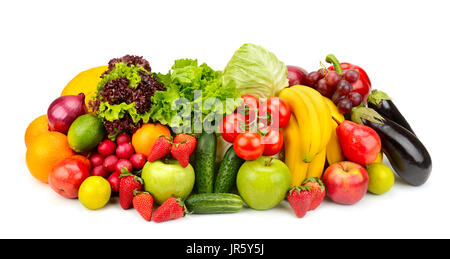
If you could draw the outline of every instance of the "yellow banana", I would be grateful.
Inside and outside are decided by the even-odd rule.
[[[346,159],[345,158],[341,149],[339,141],[336,132],[337,124],[331,117],[330,120],[332,127],[331,137],[326,148],[326,157],[329,165],[331,165],[337,162],[343,161]],[[344,116],[340,113],[339,113],[338,109],[334,103],[329,99],[325,97],[323,97],[323,98],[328,106],[332,117],[336,118],[337,120],[341,122],[345,120]]]
[[[312,101],[309,96],[302,92],[299,88],[303,86],[296,86],[291,88],[294,90],[292,94],[296,97],[297,100],[302,100],[304,105],[302,108],[308,112],[310,122],[309,126],[309,130],[311,134],[308,145],[306,145],[306,149],[302,149],[302,156],[303,161],[308,163],[312,161],[314,157],[319,151],[320,139],[321,135],[320,124],[319,116],[316,110]],[[304,121],[299,120],[299,127],[308,127]]]
[[[308,164],[303,162],[298,154],[300,151],[300,140],[299,136],[300,130],[296,119],[295,114],[291,114],[290,122],[282,129],[284,139],[285,157],[285,162],[290,170],[291,174],[291,186],[300,186],[303,181],[306,177],[307,172],[308,168]]]
[[[319,154],[315,156],[313,160],[309,165],[306,178],[307,177],[316,177],[321,178],[322,174],[324,170],[325,163],[326,157],[326,148],[324,148]]]
[[[319,117],[321,130],[321,135],[319,140],[320,144],[319,146],[319,150],[323,150],[327,145],[329,141],[331,134],[331,123],[330,119],[331,114],[327,104],[325,103],[324,98],[319,92],[310,87],[302,87],[297,89],[303,92],[310,97],[310,99],[315,107]]]
[[[307,104],[303,98],[299,97],[296,91],[292,88],[286,88],[281,91],[279,97],[286,101],[289,105],[293,114],[297,122],[298,132],[296,138],[300,139],[299,140],[299,148],[295,153],[300,156],[303,161],[307,162],[311,162],[315,154],[311,154],[310,150],[311,146],[313,130],[313,121],[311,117],[313,110],[310,114],[311,106],[308,110]]]

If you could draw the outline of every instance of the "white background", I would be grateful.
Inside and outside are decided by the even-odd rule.
[[[449,86],[449,1],[278,1],[221,1],[71,1],[3,1],[0,5],[0,65],[2,108],[1,122],[0,237],[15,238],[314,238],[413,238],[450,237],[450,210],[448,198],[449,171],[448,166],[449,127],[448,108]],[[34,118],[45,113],[50,102],[58,96],[63,88],[77,73],[89,68],[105,64],[111,58],[131,54],[142,55],[150,61],[153,71],[165,73],[176,58],[196,58],[218,70],[223,68],[236,49],[248,42],[262,45],[273,52],[286,64],[299,65],[310,71],[317,69],[327,54],[334,53],[342,62],[346,61],[362,66],[369,75],[374,88],[386,91],[394,100],[432,155],[434,166],[430,180],[421,187],[409,186],[398,180],[390,192],[382,196],[366,195],[363,200],[353,206],[341,206],[328,201],[302,219],[296,218],[286,202],[269,211],[256,211],[249,209],[230,215],[188,215],[182,219],[162,224],[147,223],[133,210],[125,211],[115,202],[98,211],[87,210],[78,201],[62,198],[30,175],[25,164],[25,147],[23,138],[26,127]]]

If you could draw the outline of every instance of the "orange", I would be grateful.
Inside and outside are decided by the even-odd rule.
[[[41,115],[32,121],[27,128],[25,134],[25,143],[26,147],[28,147],[30,142],[33,140],[42,133],[49,132],[48,120],[46,115]]]
[[[26,154],[26,160],[27,166],[31,174],[37,179],[42,182],[47,183],[48,181],[48,176],[51,171],[53,166],[62,159],[67,158],[75,154],[70,148],[67,139],[66,135],[58,132],[47,132],[41,134],[31,141],[28,147]]]
[[[149,155],[156,141],[161,135],[170,136],[170,132],[169,128],[161,124],[157,123],[148,123],[143,125],[132,135],[132,145],[136,153],[140,153],[145,155],[145,157]]]
[[[95,95],[97,91],[97,85],[101,80],[100,75],[108,69],[108,66],[98,66],[100,67],[95,67],[84,71],[80,73],[71,80],[62,91],[61,96],[66,95],[77,95],[80,93],[85,93],[85,102],[88,107],[88,103]]]

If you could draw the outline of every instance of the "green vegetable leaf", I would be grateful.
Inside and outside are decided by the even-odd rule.
[[[139,114],[135,107],[135,103],[126,104],[125,102],[118,104],[112,105],[106,102],[102,102],[99,107],[99,109],[97,112],[98,117],[110,122],[121,119],[127,112],[130,116],[135,124],[141,120],[145,123],[149,122],[150,116],[150,112]]]
[[[205,64],[198,65],[197,60],[187,59],[180,59],[175,61],[170,71],[166,75],[158,74],[158,81],[166,86],[166,91],[157,91],[152,98],[152,108],[150,112],[150,118],[153,120],[169,126],[179,131],[192,132],[205,122],[212,123],[218,118],[222,118],[224,114],[232,112],[240,103],[234,100],[238,95],[236,89],[231,86],[224,87],[222,84],[222,72],[214,70]]]
[[[104,74],[104,76],[98,85],[98,89],[99,91],[103,89],[104,85],[108,82],[112,80],[115,80],[124,77],[128,79],[130,88],[131,87],[136,88],[141,80],[141,78],[139,74],[139,71],[145,71],[146,73],[150,73],[142,67],[133,65],[127,66],[128,65],[122,62],[120,62],[115,64],[113,69],[108,74]]]

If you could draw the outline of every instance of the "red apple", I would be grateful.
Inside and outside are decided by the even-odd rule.
[[[289,80],[289,86],[298,85],[304,85],[306,84],[306,80],[307,72],[305,69],[295,66],[287,65],[288,74],[287,76]]]
[[[90,173],[87,167],[81,161],[76,158],[66,158],[56,164],[55,165],[49,175],[48,180],[49,184],[53,190],[64,197],[69,198],[78,198],[78,190],[81,184],[86,178],[90,176]]]
[[[360,201],[367,191],[369,181],[368,174],[365,168],[359,164],[347,161],[336,163],[328,167],[324,173],[323,177],[323,181],[327,190],[328,195],[334,202],[349,205]]]

